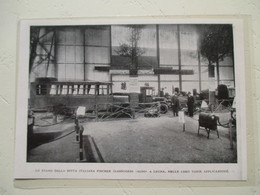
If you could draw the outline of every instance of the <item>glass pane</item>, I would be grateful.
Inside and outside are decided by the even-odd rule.
[[[108,63],[106,64],[110,63],[110,50],[109,48],[97,47],[86,47],[86,62],[89,63]]]
[[[201,80],[208,80],[208,67],[206,67],[202,66],[201,69]]]
[[[197,50],[198,41],[198,37],[197,28],[195,25],[180,25],[180,39],[181,49],[184,50],[193,50],[193,51]]]
[[[86,66],[86,70],[85,72],[87,80],[96,81],[102,81],[106,82],[110,81],[110,79],[109,72],[103,71],[99,71],[95,70],[95,65],[91,64],[87,64]]]
[[[198,65],[198,55],[197,51],[187,50],[181,50],[181,63],[183,66],[186,65]]]
[[[65,54],[66,52],[65,59],[65,63],[74,63],[75,61],[75,46],[66,46],[66,49]]]
[[[46,70],[47,64],[43,63],[42,64],[35,66],[34,67],[32,71],[35,75],[35,77],[46,77]]]
[[[75,28],[71,27],[67,27],[66,30],[66,44],[69,44],[74,45],[76,41],[75,32]]]
[[[111,26],[111,30],[112,52],[112,57],[111,62],[112,68],[117,69],[117,68],[122,69],[128,69],[131,65],[133,60],[132,59],[133,46],[134,42],[132,41],[133,35],[133,28],[129,25],[120,25],[116,26]]]
[[[57,57],[57,63],[65,63],[65,46],[57,46],[57,54],[56,59]]]
[[[194,80],[198,81],[199,79],[199,75],[198,66],[182,66],[182,70],[192,70],[194,74],[190,75],[187,75],[183,74],[182,76],[182,80]]]
[[[81,28],[76,28],[75,30],[76,44],[77,45],[83,45],[83,30],[82,32]]]
[[[137,47],[138,65],[140,67],[145,67],[149,68],[156,67],[158,66],[157,59],[157,55],[156,36],[156,26],[154,25],[148,25],[144,26],[138,26],[135,32],[137,33],[137,38],[139,34],[139,38],[136,39]]]
[[[200,55],[200,64],[203,65],[208,65],[209,64],[208,60],[204,57]]]
[[[233,72],[233,68],[231,67],[219,67],[219,70],[220,80],[233,80],[234,77]]]
[[[160,64],[163,65],[177,65],[178,63],[178,49],[177,30],[177,25],[159,25],[159,39],[160,57]]]
[[[48,53],[49,52],[51,47],[51,45],[49,44],[43,44],[43,46],[39,46],[38,44],[37,48],[37,52],[36,50],[37,54],[42,54],[46,55],[47,54],[46,51],[46,49]]]
[[[66,76],[66,68],[65,64],[58,64],[58,80],[61,81],[65,80]]]
[[[216,90],[217,86],[217,81],[215,78],[215,82],[213,79],[213,82],[209,80],[210,81],[202,81],[201,83],[201,87],[202,89],[200,90],[206,90],[211,89],[211,91],[213,86]]]
[[[94,65],[88,64],[86,64],[85,67],[85,72],[87,80],[95,80],[94,75]]]
[[[111,36],[112,46],[114,50],[114,47],[118,47],[123,44],[129,42],[129,38],[131,35],[131,30],[128,26],[124,25],[115,25],[111,26],[111,34],[112,38]]]
[[[111,64],[112,69],[129,69],[129,68],[132,63],[132,61],[130,57],[128,57],[117,55],[112,55]]]
[[[41,54],[43,51],[42,52],[42,47],[38,45],[36,48],[36,52],[37,54]]]
[[[73,64],[66,64],[66,80],[68,81],[76,79],[75,78],[75,65]]]
[[[173,65],[177,65],[178,63],[178,51],[173,49],[170,49],[160,48],[160,66],[171,66],[173,63]]]
[[[227,57],[223,59],[224,60],[219,61],[219,65],[226,66],[233,66],[233,59],[231,57]]]
[[[64,28],[59,29],[57,30],[57,34],[56,38],[58,38],[56,40],[58,44],[65,44],[66,42],[66,32]]]
[[[198,46],[197,48],[198,42],[198,35],[197,31],[196,26],[192,25],[180,25],[180,40],[181,58],[181,64],[184,65],[198,65]]]
[[[202,81],[201,84],[201,90],[208,90],[209,88],[209,82],[206,82]]]
[[[51,44],[52,42],[53,36],[53,32],[51,32],[47,33],[41,40],[45,43],[43,44]],[[46,32],[45,30],[44,35]]]
[[[84,67],[83,66],[85,65],[81,64],[76,64],[75,67],[76,71],[75,69],[75,80],[79,80],[83,81],[84,79]]]
[[[110,30],[109,26],[96,26],[92,27],[88,27],[85,31],[85,37],[86,45],[90,45],[93,46],[93,45],[98,46],[110,46]]]
[[[84,61],[84,55],[83,57],[84,53],[84,47],[82,46],[77,46],[75,47],[76,51],[75,50],[76,54],[76,63],[83,63]]]
[[[50,62],[49,65],[46,66],[46,70],[48,67],[47,73],[47,77],[55,77],[55,68],[54,64]]]

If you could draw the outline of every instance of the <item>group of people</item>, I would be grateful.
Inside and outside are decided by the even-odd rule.
[[[171,101],[173,112],[173,116],[178,116],[178,113],[180,109],[180,104],[179,99],[177,93],[178,92],[175,92],[172,97]],[[194,101],[195,103],[194,97],[190,94],[192,93],[188,92],[187,104],[188,110],[188,115],[191,117],[193,117],[194,105]]]

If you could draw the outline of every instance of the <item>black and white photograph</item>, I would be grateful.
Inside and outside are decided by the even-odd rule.
[[[245,154],[246,140],[242,138],[246,133],[243,119],[244,97],[244,81],[243,42],[239,33],[240,25],[233,21],[204,20],[146,20],[95,22],[54,22],[32,21],[21,23],[19,60],[18,112],[17,117],[16,172],[17,178],[82,178],[115,179],[166,179],[199,180],[207,178],[213,180],[245,180],[246,170]]]

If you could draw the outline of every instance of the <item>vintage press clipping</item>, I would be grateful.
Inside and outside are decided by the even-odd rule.
[[[15,156],[15,179],[44,178],[104,179],[142,179],[165,180],[247,180],[246,142],[245,99],[245,69],[243,21],[239,19],[174,19],[144,18],[142,19],[118,19],[60,20],[26,20],[20,22],[17,94],[16,147]]]

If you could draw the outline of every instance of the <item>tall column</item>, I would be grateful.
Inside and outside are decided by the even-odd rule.
[[[157,59],[158,69],[160,66],[160,54],[159,39],[159,26],[157,23],[156,28],[156,41],[157,45],[156,43],[157,49]],[[160,96],[161,83],[160,78],[160,74],[158,74],[158,96]]]
[[[199,93],[200,93],[202,89],[202,86],[201,81],[202,83],[201,74],[201,65],[200,56],[200,52],[198,49],[198,64],[199,78]]]
[[[109,50],[110,54],[110,69],[111,71],[112,61],[112,27],[110,24],[109,28],[109,32],[110,46],[110,52]],[[112,76],[110,73],[110,80],[112,83]]]
[[[181,25],[177,24],[177,33],[178,49],[178,57],[179,73],[179,91],[182,91],[182,82],[181,67],[181,51],[180,36],[180,26]]]
[[[57,44],[57,31],[55,27],[54,32],[54,55],[53,53],[54,57],[54,75],[57,80],[58,78],[58,71],[57,56],[57,49],[58,51]]]
[[[217,87],[220,83],[220,79],[219,66],[219,60],[217,60],[216,64],[217,78]]]
[[[86,56],[85,51],[86,53],[85,48],[85,29],[83,26],[81,30],[83,37],[83,68],[84,74],[83,72],[84,77],[84,81],[88,80],[87,79],[86,74]]]
[[[47,51],[47,56],[48,58],[47,63],[46,72],[45,76],[48,77],[48,72],[50,64],[50,63],[52,56],[52,50],[55,51],[54,47],[55,45],[55,31],[54,29],[52,33],[51,45],[49,51]],[[55,64],[54,60],[55,62],[55,57],[53,54],[53,61]],[[55,76],[55,72],[53,73],[52,71],[51,75],[54,74]],[[56,65],[54,64],[53,64],[54,66]]]

